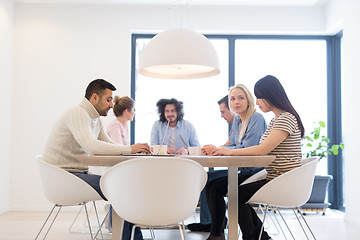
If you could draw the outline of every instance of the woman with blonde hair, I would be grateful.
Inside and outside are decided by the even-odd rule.
[[[133,99],[127,96],[121,97],[115,96],[113,100],[114,104],[113,111],[116,119],[112,120],[107,127],[107,133],[112,140],[122,145],[130,145],[130,137],[129,133],[128,122],[133,120],[135,112],[134,107],[135,104]],[[124,222],[122,239],[126,240],[130,239],[130,235],[133,225],[135,225],[131,223],[126,221]],[[143,240],[142,232],[138,226],[135,230],[135,234],[134,239],[137,240]],[[110,210],[109,221],[105,224],[111,233],[112,230],[112,210]]]
[[[242,84],[238,84],[229,90],[229,103],[230,109],[235,115],[233,122],[230,136],[227,142],[223,146],[230,149],[235,149],[253,146],[259,144],[259,141],[266,128],[266,123],[263,116],[260,113],[256,112],[254,98],[248,89]],[[225,189],[227,192],[227,170],[220,170],[218,171],[212,171],[208,173],[208,182],[200,197],[200,223],[189,224],[187,227],[192,231],[210,231],[210,226],[212,222],[212,216],[210,217],[209,208],[207,204],[205,191],[207,187],[211,186],[214,181],[222,180],[225,184]],[[263,168],[239,168],[239,182],[243,181],[250,176],[262,169]],[[206,145],[201,149],[205,154],[210,155],[219,148],[213,145]],[[219,224],[223,225],[223,221]]]
[[[116,117],[113,121],[111,121],[107,128],[107,133],[111,139],[118,143],[122,145],[130,145],[130,139],[128,125],[128,121],[132,121],[134,117],[135,112],[134,111],[134,100],[127,96],[121,97],[115,96],[113,101],[114,103],[113,111]]]
[[[266,128],[266,124],[264,119],[261,114],[256,112],[255,106],[255,102],[253,96],[246,86],[242,84],[238,84],[230,88],[229,93],[229,103],[230,109],[235,115],[233,122],[230,136],[228,140],[222,147],[235,148],[241,148],[259,144],[259,140]],[[211,155],[217,148],[212,145],[205,145],[203,148],[204,153]]]
[[[213,152],[213,155],[275,155],[276,159],[266,167],[267,173],[266,179],[239,186],[238,191],[239,195],[238,204],[238,222],[240,226],[244,240],[252,240],[259,239],[259,234],[261,240],[267,240],[272,238],[264,231],[262,231],[262,223],[255,211],[247,202],[256,192],[260,188],[270,181],[284,173],[300,166],[300,162],[302,157],[301,148],[301,139],[304,135],[304,128],[299,115],[294,108],[289,100],[285,91],[279,80],[275,76],[267,75],[256,82],[254,90],[257,99],[256,103],[263,112],[272,112],[274,116],[264,134],[261,138],[259,145],[238,149],[219,148]],[[206,193],[212,219],[215,224],[211,226],[211,231],[208,240],[220,240],[224,239],[223,230],[219,222],[222,222],[225,216],[225,211],[221,201],[223,201],[223,194],[218,190],[222,188],[213,187],[207,189]]]

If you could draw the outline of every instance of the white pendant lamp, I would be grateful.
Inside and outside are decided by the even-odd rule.
[[[148,76],[157,78],[178,79],[185,79],[202,78],[214,76],[220,73],[218,57],[214,47],[206,37],[199,33],[189,29],[177,28],[179,29],[170,29],[156,35],[145,47],[141,54],[139,62],[139,73]]]

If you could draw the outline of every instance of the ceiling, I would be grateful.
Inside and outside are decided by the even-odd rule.
[[[217,5],[250,6],[310,6],[324,4],[330,0],[13,0],[17,2],[42,3],[101,3],[124,4],[132,4],[163,5],[186,4],[191,6],[198,5]]]

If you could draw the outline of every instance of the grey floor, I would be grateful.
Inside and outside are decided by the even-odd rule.
[[[17,212],[13,211],[0,215],[0,240],[21,240],[34,239],[43,222],[49,212]],[[310,213],[306,215],[306,219],[313,230],[317,239],[339,240],[340,239],[352,240],[359,239],[360,228],[352,225],[344,221],[344,213],[337,211],[327,210],[325,217],[316,213]],[[80,215],[72,230],[80,233],[70,233],[68,230],[77,213],[77,209],[70,209],[60,213],[56,221],[47,238],[53,240],[81,240],[90,239],[87,226],[84,222],[84,216]],[[301,230],[292,212],[288,211],[282,211],[294,234],[295,239],[306,239]],[[178,229],[155,229],[156,240],[174,240],[181,239]],[[281,235],[276,233],[276,229],[269,218],[265,227],[274,240],[286,239]],[[208,233],[196,233],[186,230],[186,239],[191,240],[203,240],[207,238]],[[194,222],[199,217],[193,216],[185,221],[187,223]],[[104,229],[104,239],[111,239],[111,235]],[[150,237],[149,231],[144,229],[143,234],[146,238]],[[100,210],[101,217],[105,216],[105,211]],[[93,223],[90,225],[95,225],[95,218],[92,216]],[[288,234],[288,239],[292,239]]]

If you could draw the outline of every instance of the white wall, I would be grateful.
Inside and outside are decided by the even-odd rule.
[[[8,210],[10,205],[10,158],[11,154],[10,150],[11,128],[11,114],[12,110],[11,106],[12,92],[12,81],[13,43],[13,4],[12,0],[0,0],[0,73],[0,80],[2,100],[2,113],[0,119],[0,194],[0,214]]]
[[[13,104],[11,159],[11,210],[47,209],[48,205],[42,194],[34,156],[42,152],[49,132],[55,120],[70,106],[79,102],[88,83],[95,78],[105,78],[117,86],[119,95],[128,95],[130,87],[130,44],[132,32],[146,32],[181,26],[205,32],[226,33],[255,33],[274,34],[279,33],[296,34],[300,33],[313,34],[323,33],[325,28],[324,12],[321,6],[312,7],[290,8],[216,7],[192,7],[183,17],[183,24],[171,15],[167,7],[106,5],[36,4],[16,3],[15,8],[15,49],[14,53]]]
[[[344,28],[343,33],[344,55],[343,64],[344,62],[344,81],[343,85],[345,94],[343,95],[344,103],[344,109],[343,113],[346,124],[344,124],[344,142],[346,143],[345,160],[345,173],[346,213],[346,220],[347,220],[360,226],[360,219],[359,221],[360,210],[359,205],[360,193],[357,186],[360,186],[359,171],[360,167],[359,154],[359,138],[360,132],[359,128],[356,128],[360,114],[360,109],[357,105],[360,86],[359,76],[360,74],[358,64],[360,53],[360,31],[359,26],[360,18],[359,14],[360,2],[355,0],[346,0],[344,4]]]
[[[360,30],[358,24],[360,21],[360,17],[358,13],[360,9],[360,2],[355,0],[331,0],[327,6],[325,15],[328,28],[334,30],[343,29],[343,51],[344,53],[342,61],[343,65],[343,77],[342,81],[343,89],[343,94],[342,98],[343,104],[343,120],[345,124],[343,124],[343,140],[345,144],[345,151],[343,152],[344,160],[344,186],[346,210],[346,220],[360,226],[360,221],[358,217],[360,213],[359,203],[360,193],[357,188],[360,183],[358,171],[360,167],[359,155],[358,150],[360,129],[356,128],[360,114],[360,110],[357,106],[358,97],[360,86],[359,78],[358,57],[360,54]]]

